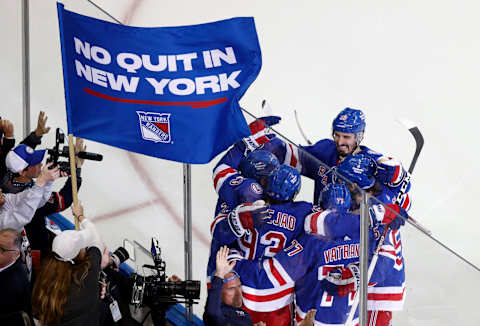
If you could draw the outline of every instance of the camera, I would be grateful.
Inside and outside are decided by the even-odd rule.
[[[164,325],[165,313],[169,305],[174,305],[178,303],[184,303],[197,304],[194,300],[200,298],[200,281],[192,280],[181,281],[179,282],[168,281],[165,272],[166,265],[161,256],[161,249],[157,239],[152,238],[151,254],[153,259],[154,265],[143,265],[144,268],[154,271],[153,275],[148,276],[144,276],[134,273],[130,276],[133,284],[132,290],[131,303],[137,309],[144,306],[151,308],[153,321],[155,325]]]
[[[50,156],[48,157],[46,162],[48,163],[53,162],[51,168],[59,167],[60,171],[65,172],[69,175],[71,175],[70,167],[69,152],[69,147],[65,145],[61,147],[61,146],[65,141],[65,135],[60,128],[56,128],[56,134],[55,147],[46,150]],[[101,154],[86,152],[82,151],[75,154],[77,157],[84,159],[98,161],[102,161],[103,157]],[[59,161],[59,157],[63,157],[67,158],[67,161]]]

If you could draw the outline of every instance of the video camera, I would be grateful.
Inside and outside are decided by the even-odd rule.
[[[142,267],[155,271],[155,275],[143,276],[132,272],[133,286],[131,302],[137,310],[139,307],[148,306],[152,311],[152,317],[155,325],[163,325],[166,310],[170,305],[174,305],[178,303],[184,303],[197,304],[194,300],[200,298],[200,281],[189,280],[177,282],[168,281],[165,272],[166,265],[161,256],[161,249],[157,239],[152,238],[151,254],[153,259],[154,265],[144,265]]]
[[[71,174],[70,167],[69,147],[64,145],[61,149],[60,144],[64,144],[65,140],[65,136],[61,129],[57,127],[56,131],[56,135],[55,146],[51,149],[47,149],[48,154],[51,155],[47,159],[47,163],[53,162],[51,168],[58,166],[62,172],[66,172],[69,176]],[[75,154],[77,157],[88,160],[101,161],[104,157],[100,154],[82,151]],[[67,161],[59,161],[59,157],[64,157],[68,159]]]

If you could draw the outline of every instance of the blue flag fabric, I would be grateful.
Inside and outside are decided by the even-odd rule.
[[[68,131],[74,135],[131,151],[161,158],[188,163],[206,163],[250,132],[238,103],[250,84],[254,81],[261,68],[261,54],[253,17],[236,18],[192,26],[149,28],[131,27],[107,22],[67,11],[58,3],[58,11],[64,78]]]

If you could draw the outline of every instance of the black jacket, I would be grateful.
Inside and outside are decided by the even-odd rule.
[[[203,319],[205,326],[244,326],[253,325],[250,315],[242,309],[226,305],[221,301],[221,295],[223,284],[223,280],[215,276],[212,280],[211,287],[208,291],[208,295]]]

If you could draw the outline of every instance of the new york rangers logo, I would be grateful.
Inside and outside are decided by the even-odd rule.
[[[152,141],[154,142],[169,143],[171,142],[170,123],[170,113],[158,113],[152,112],[136,111],[139,119],[139,123],[143,139]]]

